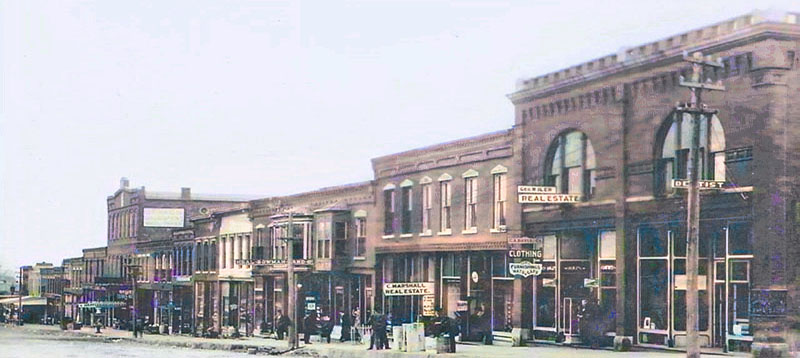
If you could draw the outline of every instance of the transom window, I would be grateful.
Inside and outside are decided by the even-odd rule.
[[[595,153],[590,141],[585,134],[579,131],[571,131],[558,136],[549,149],[546,164],[545,185],[555,186],[560,193],[579,194],[584,195],[584,200],[590,198],[594,193],[596,185],[596,168]]]

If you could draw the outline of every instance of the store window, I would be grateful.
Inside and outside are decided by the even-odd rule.
[[[595,154],[591,142],[586,135],[579,131],[571,131],[558,136],[549,149],[545,169],[545,184],[556,187],[558,192],[583,195],[584,200],[589,199],[594,195],[596,186],[596,163]]]
[[[690,163],[690,149],[692,145],[693,115],[685,113],[681,116],[675,111],[661,128],[658,143],[660,150],[656,151],[657,156],[656,160],[655,183],[656,194],[665,194],[671,186],[671,179],[688,179],[688,172]],[[713,115],[710,121],[704,115],[701,119],[699,136],[700,174],[700,180],[725,181],[726,175],[725,135],[720,121],[717,116]]]

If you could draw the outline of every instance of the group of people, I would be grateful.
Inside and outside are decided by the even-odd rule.
[[[334,318],[327,314],[323,313],[321,317],[316,311],[311,311],[306,313],[302,320],[301,332],[305,335],[303,337],[304,344],[310,344],[310,336],[318,334],[330,344],[331,339],[331,335],[333,328],[336,323]],[[356,337],[351,333],[353,327],[358,327],[360,324],[360,313],[358,309],[354,309],[352,313],[339,312],[340,322],[342,329],[340,340],[342,342],[354,339],[360,340],[357,330],[355,333]],[[277,338],[283,340],[292,324],[291,320],[278,309],[275,321]]]

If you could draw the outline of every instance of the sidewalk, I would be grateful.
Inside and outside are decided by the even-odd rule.
[[[438,357],[461,358],[495,358],[534,357],[541,358],[570,356],[581,357],[609,357],[631,358],[635,357],[676,358],[683,356],[683,352],[667,351],[640,350],[628,352],[616,352],[609,350],[599,350],[549,345],[539,345],[531,347],[513,347],[497,345],[493,346],[462,344],[457,345],[457,353],[449,354],[436,354],[435,350],[429,349],[425,352],[403,352],[387,350],[367,350],[367,345],[344,342],[321,343],[313,341],[310,345],[302,345],[298,351],[284,353],[288,355],[296,355],[335,358],[373,357],[388,358],[419,358]],[[100,334],[96,334],[94,329],[86,328],[75,331],[62,331],[58,326],[26,325],[10,329],[21,329],[40,334],[79,337],[90,339],[121,341],[139,344],[244,352],[263,354],[280,354],[286,351],[287,341],[278,341],[273,339],[256,337],[248,337],[236,339],[212,339],[187,336],[146,334],[141,338],[133,338],[131,332],[104,328]],[[706,357],[714,357],[715,355],[702,354]]]

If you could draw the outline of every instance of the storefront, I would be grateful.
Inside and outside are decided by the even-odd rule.
[[[699,335],[703,346],[724,347],[731,350],[748,350],[752,337],[750,326],[752,240],[752,225],[745,217],[713,220],[702,220],[700,226],[698,287],[699,291]],[[650,344],[674,346],[685,346],[686,330],[686,247],[685,222],[650,223],[637,226],[637,303],[637,332],[640,344]]]

